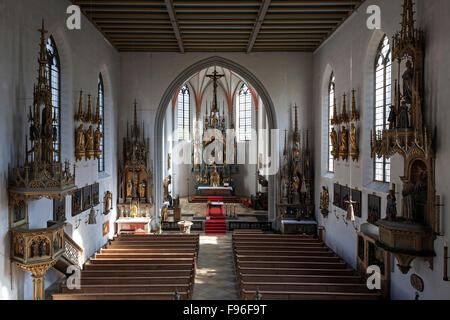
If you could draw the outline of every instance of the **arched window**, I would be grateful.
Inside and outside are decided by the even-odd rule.
[[[391,101],[391,75],[392,67],[391,50],[388,37],[384,36],[379,46],[375,61],[375,70],[374,74],[375,78],[375,88],[374,92],[375,96],[374,119],[374,129],[376,133],[380,132],[384,129],[388,129],[389,125],[387,120],[389,116]],[[388,183],[390,182],[390,160],[383,157],[381,158],[375,157],[374,164],[374,180],[376,181]]]
[[[252,115],[252,95],[248,87],[245,83],[241,89],[239,93],[238,102],[238,113],[239,121],[238,119],[239,127],[239,141],[251,141]]]
[[[189,140],[190,124],[190,93],[186,84],[181,89],[178,96],[178,140]]]
[[[98,83],[98,88],[99,108],[100,112],[101,122],[99,125],[99,129],[102,134],[102,137],[100,143],[100,147],[101,153],[98,160],[98,171],[100,172],[104,172],[105,170],[105,160],[104,139],[105,141],[104,125],[105,121],[104,116],[104,88],[103,81],[101,73],[99,74]]]
[[[53,114],[55,115],[53,125],[56,129],[57,135],[57,139],[53,142],[54,152],[54,161],[60,161],[59,157],[61,144],[61,129],[60,125],[61,121],[61,116],[60,112],[61,108],[60,101],[61,103],[61,94],[60,61],[56,45],[54,39],[50,36],[48,39],[46,47],[47,55],[47,70],[49,85],[51,87],[52,97],[52,102]]]
[[[333,111],[335,96],[335,78],[334,73],[332,73],[330,79],[328,89],[328,172],[334,172],[334,158],[332,154],[332,149],[333,149],[332,145],[331,136],[332,127],[331,120],[333,116]]]

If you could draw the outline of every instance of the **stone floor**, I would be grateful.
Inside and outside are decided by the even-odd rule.
[[[235,300],[239,299],[236,285],[232,249],[232,241],[231,234],[214,236],[200,235],[200,245],[195,282],[192,300]]]

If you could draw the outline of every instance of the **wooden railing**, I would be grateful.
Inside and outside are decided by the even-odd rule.
[[[65,234],[65,238],[64,245],[65,251],[63,255],[64,257],[65,258],[73,264],[77,266],[81,269],[83,264],[83,262],[84,250],[66,233],[63,234]]]

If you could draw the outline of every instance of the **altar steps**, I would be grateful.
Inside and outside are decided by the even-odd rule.
[[[85,265],[81,273],[80,288],[71,290],[65,283],[61,288],[60,293],[51,295],[53,300],[172,300],[177,299],[186,300],[191,299],[194,284],[199,245],[199,235],[120,235],[93,256]]]
[[[226,228],[225,217],[223,213],[223,206],[212,206],[208,208],[207,217],[207,219],[205,223],[205,234],[210,235],[222,235],[226,234]],[[218,199],[216,200],[222,201],[222,199]]]
[[[378,300],[382,297],[380,292],[369,290],[360,275],[352,269],[321,241],[310,236],[264,234],[256,233],[234,232],[233,237],[233,247],[237,281],[241,299],[248,300],[254,300],[256,296],[264,300]]]

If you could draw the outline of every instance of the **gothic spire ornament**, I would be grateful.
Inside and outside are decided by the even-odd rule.
[[[57,147],[58,145],[59,134],[57,126],[58,119],[52,105],[52,93],[48,78],[46,43],[46,39],[45,35],[47,31],[44,26],[44,22],[42,22],[42,27],[39,31],[41,36],[40,43],[38,78],[38,83],[34,85],[33,100],[33,105],[29,111],[28,120],[30,127],[30,136],[26,138],[25,166],[10,170],[9,175],[9,186],[10,202],[13,202],[19,198],[25,200],[36,200],[43,197],[52,198],[60,198],[72,193],[76,189],[75,184],[75,166],[72,174],[70,170],[69,162],[61,163],[61,148]]]

